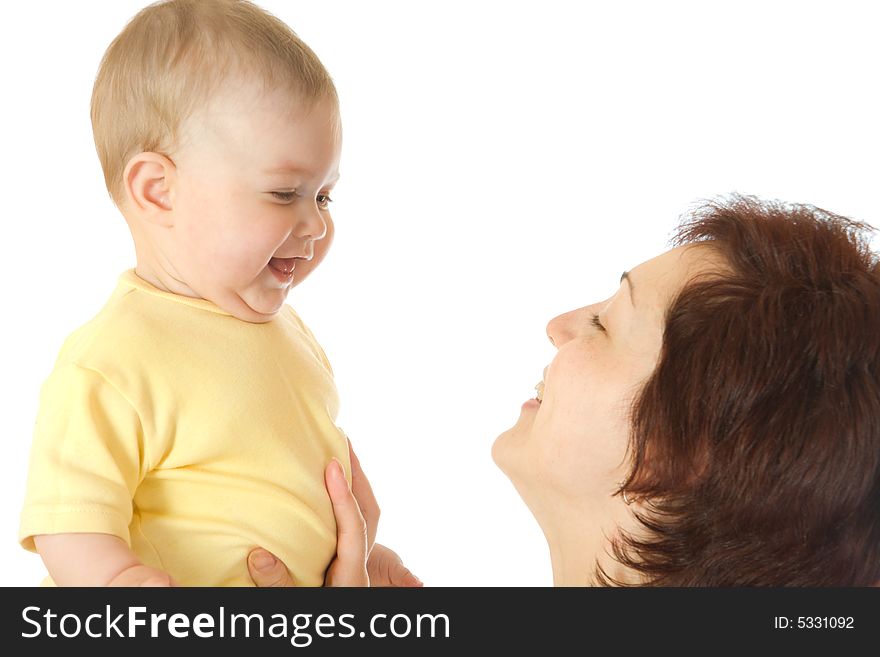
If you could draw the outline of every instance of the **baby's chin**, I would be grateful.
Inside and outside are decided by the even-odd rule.
[[[246,290],[237,295],[232,295],[217,305],[238,319],[252,323],[266,323],[275,318],[282,308],[287,296],[287,289],[272,290],[269,295],[264,291]]]

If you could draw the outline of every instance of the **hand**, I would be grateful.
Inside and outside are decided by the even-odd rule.
[[[337,552],[325,575],[325,586],[370,586],[369,577],[367,573],[367,560],[369,529],[354,494],[344,476],[342,465],[334,458],[325,470],[325,485],[330,496],[337,527]],[[255,548],[248,556],[248,567],[251,578],[258,587],[283,587],[296,586],[284,563],[263,548]],[[372,497],[372,492],[365,477],[358,487],[363,493]],[[373,498],[372,502],[378,518],[378,506]]]
[[[377,531],[378,522],[381,512],[378,504],[369,482],[361,467],[359,460],[352,447],[350,440],[347,439],[351,466],[351,490],[367,528],[367,553],[369,554],[374,544]]]
[[[421,582],[403,565],[399,556],[389,548],[374,543],[380,511],[369,482],[349,441],[349,453],[352,470],[351,487],[345,480],[341,465],[334,459],[325,470],[325,484],[330,495],[337,524],[337,556],[329,566],[325,579],[325,586],[368,586],[372,583],[376,586],[422,586]],[[258,548],[248,555],[248,567],[251,578],[258,587],[275,587],[296,586],[285,565],[268,551]]]
[[[422,582],[405,567],[396,552],[380,544],[374,544],[378,522],[381,512],[370,484],[349,441],[348,442],[351,466],[352,492],[366,524],[368,552],[367,569],[370,585],[378,587],[418,587],[423,586]]]
[[[168,574],[163,571],[144,565],[139,564],[125,569],[113,578],[107,585],[111,587],[174,587],[177,585]]]
[[[397,553],[381,544],[375,544],[367,561],[367,569],[371,587],[422,587],[423,583],[405,567]]]
[[[367,557],[372,547],[371,541],[375,536],[375,522],[372,533],[353,492],[355,486],[354,459],[352,463],[352,486],[346,481],[342,465],[334,458],[325,471],[325,484],[330,495],[337,526],[337,545],[336,556],[331,563],[325,575],[325,586],[357,587],[370,585],[367,567]],[[368,483],[364,477],[368,493],[378,514],[378,508]],[[349,442],[350,455],[352,453]]]
[[[367,561],[367,570],[370,586],[379,587],[422,587],[423,583],[404,566],[399,556],[392,550],[380,544],[375,544]],[[258,548],[251,552],[248,558],[248,566],[251,578],[258,587],[294,587],[295,583],[285,565],[268,551]]]

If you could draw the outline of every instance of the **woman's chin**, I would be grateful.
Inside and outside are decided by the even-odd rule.
[[[494,441],[494,442],[491,448],[491,455],[494,462],[498,468],[503,470],[501,457],[503,448],[501,447],[501,443],[504,433]]]
[[[518,452],[517,443],[516,427],[513,427],[498,436],[492,446],[491,452],[493,460],[498,468],[510,477],[511,468],[516,458]]]

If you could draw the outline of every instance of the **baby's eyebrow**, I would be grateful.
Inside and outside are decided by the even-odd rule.
[[[315,175],[313,171],[306,167],[290,162],[285,162],[278,166],[263,170],[264,174],[272,175],[291,174],[303,174],[308,177],[314,177]],[[337,171],[326,181],[330,184],[335,184],[338,180],[340,176],[339,172]]]
[[[263,170],[263,173],[268,174],[297,173],[311,173],[304,167],[302,167],[290,162],[285,162],[278,166]]]

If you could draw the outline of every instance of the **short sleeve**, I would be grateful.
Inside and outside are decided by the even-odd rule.
[[[113,534],[130,543],[128,528],[131,520],[134,491],[144,476],[143,435],[138,414],[124,396],[98,372],[71,363],[58,364],[41,389],[39,409],[32,443],[25,501],[21,517],[19,540],[23,548],[34,551],[33,535],[82,532]]]

